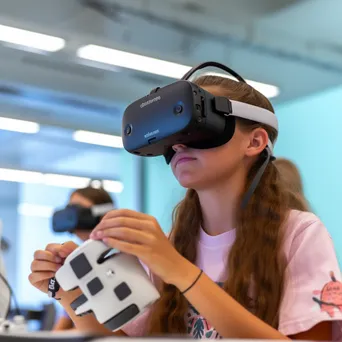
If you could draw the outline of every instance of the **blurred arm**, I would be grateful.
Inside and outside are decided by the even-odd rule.
[[[53,331],[58,331],[69,330],[73,328],[73,324],[72,320],[68,317],[64,316],[62,316],[56,323],[53,328]]]

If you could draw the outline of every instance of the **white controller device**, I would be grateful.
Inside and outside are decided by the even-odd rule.
[[[109,248],[102,241],[88,240],[66,258],[63,266],[57,271],[55,277],[63,290],[68,291],[75,289],[79,287],[83,294],[70,304],[76,315],[81,316],[89,313],[93,313],[98,321],[112,331],[116,331],[129,322],[133,320],[143,312],[160,297],[159,293],[153,284],[140,262],[136,257],[115,251]]]
[[[9,334],[9,335],[17,333],[26,333],[27,331],[27,325],[24,316],[19,315],[15,315],[11,321],[6,319],[0,318],[0,334]]]

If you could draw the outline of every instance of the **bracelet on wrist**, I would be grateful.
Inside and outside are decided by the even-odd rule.
[[[203,273],[203,270],[200,270],[200,272],[196,279],[195,280],[188,288],[181,292],[182,295],[186,294],[189,290],[193,288],[199,280]]]

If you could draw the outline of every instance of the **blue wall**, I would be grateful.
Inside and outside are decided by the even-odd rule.
[[[156,158],[148,158],[146,162],[146,173],[145,184],[146,198],[145,196],[147,213],[156,217],[160,225],[165,232],[169,231],[171,227],[171,223],[172,211],[176,204],[181,200],[185,193],[185,190],[180,186],[178,182],[172,174],[171,167],[167,165],[163,157]]]
[[[141,158],[122,150],[120,153],[120,165],[118,166],[120,169],[120,179],[124,186],[123,192],[119,196],[115,196],[118,198],[117,204],[119,208],[124,208],[134,210],[141,210],[140,195],[140,177],[139,172],[140,168]]]
[[[342,255],[339,251],[342,245],[342,222],[339,216],[342,190],[342,151],[340,147],[342,127],[342,87],[340,87],[277,107],[276,112],[279,119],[280,134],[275,151],[277,156],[287,157],[296,163],[302,173],[306,194],[315,212],[325,224],[333,238],[340,262],[342,261]]]

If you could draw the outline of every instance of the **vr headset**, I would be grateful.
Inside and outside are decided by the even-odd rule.
[[[226,66],[215,62],[206,62],[190,70],[182,79],[162,88],[153,89],[150,94],[134,102],[126,108],[122,122],[123,147],[129,152],[140,156],[151,157],[163,155],[169,164],[174,154],[171,146],[181,144],[198,149],[207,149],[220,146],[228,142],[235,133],[235,117],[251,120],[268,125],[278,130],[278,124],[276,116],[271,112],[265,109],[219,96],[215,96],[188,80],[191,75],[198,70],[208,66],[215,66],[234,76],[241,82],[246,83],[244,79]],[[269,142],[268,147],[272,150],[274,146]]]
[[[152,90],[150,94],[134,102],[127,107],[124,113],[122,123],[122,134],[124,147],[129,153],[146,157],[164,156],[168,165],[175,153],[171,147],[179,143],[195,149],[208,149],[217,147],[226,143],[233,137],[235,130],[235,118],[243,118],[267,125],[278,131],[278,122],[274,113],[262,108],[220,96],[215,96],[188,80],[196,71],[208,67],[216,67],[235,77],[240,82],[247,83],[241,76],[231,69],[224,65],[216,62],[205,62],[191,69],[182,79],[164,87]],[[269,161],[272,160],[273,148],[271,141],[269,141],[266,149],[265,160],[246,195],[249,197],[255,189]]]
[[[57,233],[68,232],[72,233],[76,230],[89,231],[93,230],[100,221],[103,216],[110,211],[114,209],[113,203],[107,203],[105,204],[97,205],[87,208],[77,205],[67,205],[64,209],[56,211],[53,215],[52,222],[52,227],[53,231]]]

